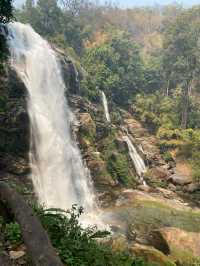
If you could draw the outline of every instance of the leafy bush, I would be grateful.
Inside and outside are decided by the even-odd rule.
[[[88,75],[82,83],[82,92],[92,100],[96,99],[97,90],[103,90],[116,104],[128,106],[127,105],[143,85],[143,81],[144,77],[143,73],[142,60],[139,47],[131,39],[129,33],[119,30],[108,30],[104,33],[106,37],[104,42],[91,44],[86,48],[82,59],[82,63],[87,71]]]
[[[170,152],[168,151],[166,152],[162,155],[163,159],[167,162],[173,161],[173,158]]]
[[[22,239],[21,230],[19,224],[15,222],[11,222],[13,223],[6,224],[5,231],[5,239],[11,243],[11,245],[17,246],[23,243]]]
[[[178,125],[179,117],[177,112],[176,111],[177,107],[176,104],[176,100],[172,99],[173,98],[165,97],[161,92],[157,92],[153,94],[138,94],[135,99],[135,107],[136,113],[138,117],[145,125],[149,127],[149,129],[155,133],[157,133],[161,126],[164,130],[167,129],[172,129],[172,130]]]
[[[129,185],[134,181],[132,177],[130,176],[129,172],[129,168],[128,161],[126,157],[126,155],[117,153],[118,154],[113,154],[109,157],[108,162],[108,170],[111,175],[114,179],[116,179],[125,185]]]
[[[140,259],[134,259],[130,257],[128,253],[118,252],[113,252],[109,246],[98,241],[95,239],[99,239],[108,236],[109,233],[105,231],[100,231],[95,227],[89,227],[85,229],[82,228],[79,222],[79,217],[83,212],[83,208],[78,208],[75,204],[70,211],[63,211],[58,209],[54,209],[44,210],[40,208],[35,208],[36,212],[40,219],[44,227],[47,231],[53,245],[57,250],[60,257],[63,263],[70,266],[87,266],[91,265],[96,266],[106,266],[104,265],[113,266],[146,266],[151,265],[145,263]]]

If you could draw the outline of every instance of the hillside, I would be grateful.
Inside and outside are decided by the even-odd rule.
[[[29,205],[47,233],[56,252],[52,251],[53,257],[58,255],[64,265],[120,265],[152,266],[157,265],[188,266],[199,265],[200,215],[199,198],[200,184],[200,153],[199,62],[199,52],[200,10],[199,6],[188,9],[175,5],[165,7],[122,9],[110,4],[103,6],[85,1],[63,1],[62,5],[53,0],[35,2],[27,0],[22,9],[14,10],[14,14],[19,22],[0,26],[1,53],[0,58],[0,172],[2,187],[0,183],[1,248],[3,256],[14,265],[37,265],[37,258],[33,255],[23,225],[21,214],[17,215],[10,205],[8,194],[13,192],[5,189],[5,184],[15,192],[13,197],[23,196],[25,206]],[[100,232],[95,228],[84,228],[85,224],[99,226]],[[72,209],[67,215],[57,209]],[[103,229],[111,230],[111,235]]]

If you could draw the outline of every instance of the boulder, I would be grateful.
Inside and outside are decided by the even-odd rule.
[[[147,178],[152,179],[167,179],[167,178],[169,175],[169,170],[168,172],[165,168],[161,167],[154,167],[156,168],[149,169],[147,173],[145,175]]]
[[[154,230],[150,235],[150,243],[157,249],[161,251],[166,255],[170,254],[176,256],[177,250],[180,255],[185,253],[190,254],[195,257],[200,257],[200,233],[192,232],[187,232],[177,228],[168,227],[170,228],[163,228],[158,230]]]
[[[152,188],[150,186],[146,185],[138,185],[140,186],[136,186],[138,187],[136,188],[140,190],[148,193],[152,191]]]
[[[176,186],[171,183],[168,185],[168,189],[174,192],[176,191]]]
[[[10,250],[9,255],[12,260],[16,260],[24,256],[25,256],[26,253],[23,251],[11,251]]]
[[[169,181],[173,183],[174,185],[178,185],[182,186],[187,185],[191,183],[192,183],[193,180],[191,176],[186,176],[178,174],[174,174],[170,176],[168,180]]]
[[[131,252],[132,253],[138,257],[140,257],[144,258],[145,261],[149,263],[156,263],[156,265],[163,266],[169,265],[170,266],[175,266],[176,264],[169,258],[161,252],[158,250],[150,246],[143,245],[139,244],[134,244],[136,245],[132,246],[130,250]]]
[[[184,191],[185,191],[189,193],[193,193],[200,190],[200,184],[198,183],[192,183],[184,187]]]

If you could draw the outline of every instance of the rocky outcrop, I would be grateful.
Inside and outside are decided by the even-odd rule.
[[[200,191],[200,184],[198,183],[190,183],[192,184],[188,184],[188,185],[184,187],[184,191],[189,193],[193,193],[199,191]]]
[[[169,181],[173,183],[174,185],[178,185],[182,186],[190,184],[193,182],[192,176],[187,176],[178,174],[174,174],[170,176],[168,180]]]
[[[156,168],[149,169],[149,171],[145,174],[146,178],[151,179],[167,179],[169,177],[170,173],[169,171],[162,167],[154,167]]]
[[[99,153],[95,153],[98,155],[96,157],[92,152],[91,155],[89,159],[88,160],[88,166],[90,170],[95,184],[97,188],[103,187],[105,190],[105,186],[113,186],[117,185],[117,182],[112,179],[112,178],[107,171],[106,167],[106,163],[100,158]]]
[[[77,70],[74,60],[65,54],[64,51],[55,46],[53,47],[59,59],[63,76],[64,81],[67,89],[69,93],[74,94],[80,94],[80,81],[82,74],[82,73]]]
[[[161,251],[165,254],[170,254],[176,257],[178,253],[179,254],[185,254],[183,253],[196,257],[200,257],[200,233],[188,232],[185,231],[177,228],[161,228],[163,229],[156,230],[151,233],[150,240],[152,245],[156,248]]]
[[[9,171],[9,169],[17,169],[11,172],[20,172],[24,168],[28,169],[28,156],[30,137],[29,123],[29,119],[26,104],[27,106],[26,100],[27,94],[25,86],[17,75],[16,72],[7,65],[4,70],[4,75],[0,77],[0,95],[1,93],[0,104],[0,156],[2,159],[0,165],[0,171]]]
[[[88,113],[81,113],[78,115],[79,123],[80,121],[80,126],[79,130],[81,133],[85,133],[85,135],[87,135],[89,137],[93,138],[95,136],[96,132],[96,127],[95,123],[92,118],[90,114]]]

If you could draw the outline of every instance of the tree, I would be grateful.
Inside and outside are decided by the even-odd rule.
[[[16,11],[15,14],[17,18],[18,19],[23,23],[27,23],[31,24],[32,27],[36,30],[38,30],[39,22],[39,14],[37,8],[35,6],[35,1],[33,0],[26,0],[25,4],[22,7],[22,9]]]
[[[107,40],[105,37],[105,42],[100,43],[88,48],[83,59],[83,62],[88,71],[89,75],[89,79],[88,86],[93,90],[97,88],[106,92],[116,103],[121,104],[126,104],[131,101],[136,93],[142,88],[144,79],[143,71],[142,62],[139,52],[139,48],[130,38],[129,34],[123,31],[110,31],[107,35]]]
[[[61,20],[62,14],[60,9],[58,6],[58,1],[56,0],[38,0],[37,4],[38,16],[38,32],[44,35],[51,35],[59,33],[61,29],[60,18]]]
[[[0,23],[5,23],[9,22],[12,17],[13,8],[12,5],[12,0],[1,0],[0,3]]]
[[[181,126],[184,130],[187,127],[188,121],[189,99],[191,90],[194,89],[194,85],[199,81],[200,65],[200,45],[199,41],[200,29],[200,7],[196,7],[189,10],[183,12],[179,15],[175,21],[169,23],[165,31],[164,38],[164,55],[163,60],[164,70],[168,78],[169,82],[173,82],[174,86],[181,86],[182,90],[182,111]]]
[[[76,16],[80,14],[81,9],[85,7],[88,3],[89,4],[87,0],[61,0],[61,2],[64,8],[70,12],[73,16]]]

